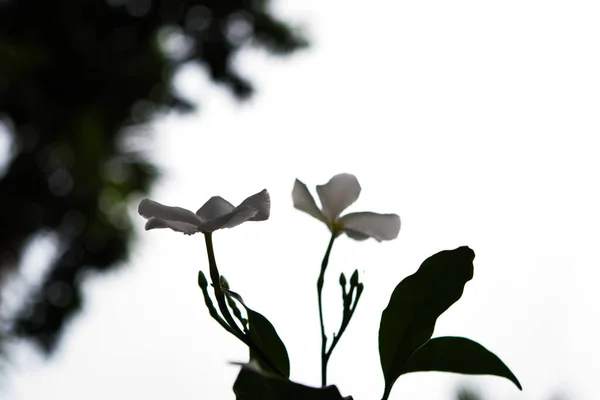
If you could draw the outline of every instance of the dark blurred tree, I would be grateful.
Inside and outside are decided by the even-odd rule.
[[[16,311],[2,315],[1,326],[4,338],[29,338],[48,352],[53,349],[65,323],[82,305],[81,280],[87,271],[105,271],[126,259],[132,235],[132,226],[126,211],[128,200],[148,190],[156,175],[155,169],[128,141],[130,128],[149,122],[156,111],[189,111],[195,107],[174,92],[171,82],[177,67],[192,60],[206,68],[214,81],[227,87],[241,100],[252,93],[252,85],[237,73],[232,60],[241,48],[254,45],[275,54],[287,54],[306,45],[304,38],[289,26],[271,16],[268,0],[0,0],[0,122],[12,137],[11,157],[0,177],[0,287],[5,291],[7,278],[16,272],[28,244],[42,233],[51,233],[55,239],[58,251],[41,283]]]
[[[465,386],[458,389],[455,395],[455,400],[485,400],[483,396],[481,395],[479,391],[471,387]],[[548,400],[567,400],[570,398],[565,394],[560,392],[550,396]]]
[[[482,400],[482,398],[478,393],[477,391],[471,388],[467,387],[462,387],[457,391],[456,396],[456,400]]]

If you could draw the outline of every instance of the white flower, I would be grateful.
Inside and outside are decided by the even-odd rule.
[[[262,221],[268,219],[270,214],[270,197],[266,189],[249,197],[236,207],[221,197],[217,196],[212,197],[195,213],[184,208],[167,206],[148,199],[143,199],[140,203],[138,209],[139,214],[148,220],[145,226],[146,230],[161,228],[168,228],[189,235],[199,232],[212,232],[219,229],[235,227],[246,221]]]
[[[317,192],[319,196],[322,208],[318,208],[313,197],[308,190],[305,184],[296,179],[292,194],[294,207],[309,214],[325,223],[333,234],[340,235],[343,231],[351,238],[358,240],[364,240],[371,237],[379,241],[395,239],[398,235],[400,227],[400,217],[395,214],[379,214],[371,212],[361,212],[346,214],[340,218],[340,214],[348,207],[356,201],[359,196],[361,188],[356,177],[350,174],[339,174],[331,178],[327,184],[317,186]]]

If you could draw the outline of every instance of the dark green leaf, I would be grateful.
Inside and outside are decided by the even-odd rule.
[[[234,384],[233,389],[237,400],[344,400],[352,400],[352,397],[342,397],[338,389],[334,386],[330,386],[323,388],[315,388],[306,386],[286,380],[266,373],[250,366],[244,366]]]
[[[393,384],[401,374],[404,366],[411,355],[421,346],[431,338],[437,318],[462,296],[464,286],[473,276],[473,265],[474,253],[469,247],[460,247],[454,250],[442,251],[430,257],[424,261],[418,271],[406,278],[395,288],[388,305],[382,314],[379,333],[379,346],[380,358],[386,386],[385,392],[389,393]]]
[[[463,374],[492,375],[503,377],[509,379],[522,391],[522,388],[518,380],[506,365],[494,354],[478,343],[466,338],[460,337],[438,337],[430,340],[416,351],[409,359],[402,370],[401,374],[412,372],[425,371],[439,371],[459,373]]]
[[[253,341],[264,353],[271,361],[278,370],[288,377],[290,373],[290,364],[288,354],[285,346],[270,321],[261,314],[246,307],[248,316],[249,330],[249,336]],[[250,359],[258,361],[262,368],[269,370],[268,366],[264,364],[263,360],[251,349],[250,354]]]
[[[268,319],[261,314],[247,307],[239,294],[230,290],[223,291],[230,299],[234,299],[240,302],[246,310],[248,316],[249,330],[248,334],[253,342],[273,364],[276,369],[287,377],[289,377],[290,369],[290,364],[287,350],[283,342],[278,335],[275,329]],[[250,352],[250,359],[258,362],[262,368],[268,371],[277,372],[272,370],[257,353],[251,347]]]

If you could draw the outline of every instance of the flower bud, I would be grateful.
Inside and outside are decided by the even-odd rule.
[[[224,276],[221,275],[219,279],[219,283],[220,287],[224,290],[229,290],[229,288],[230,288],[228,283]]]
[[[198,276],[198,284],[202,289],[206,289],[208,285],[207,279],[206,278],[202,271],[199,271]]]
[[[340,277],[339,281],[341,286],[344,287],[346,286],[346,278],[343,272],[342,272],[340,276]]]
[[[357,294],[359,295],[363,292],[364,288],[364,287],[363,283],[359,283],[357,287]]]
[[[358,270],[355,270],[350,279],[350,285],[353,286],[357,286],[359,282],[359,277]]]

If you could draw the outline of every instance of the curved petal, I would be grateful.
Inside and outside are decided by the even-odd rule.
[[[185,233],[183,234],[191,235],[198,232],[198,227],[194,225],[183,222],[163,220],[159,218],[152,217],[146,222],[145,229],[146,230],[165,228],[170,228],[175,231]]]
[[[255,194],[247,198],[237,207],[238,209],[247,206],[257,210],[257,214],[248,220],[255,221],[263,221],[268,219],[270,215],[270,196],[267,190],[263,189],[262,191]]]
[[[169,220],[165,221],[169,228],[170,228],[175,231],[180,232],[181,232],[187,235],[191,235],[196,233],[200,231],[199,230],[197,226],[183,222],[175,221],[167,221]]]
[[[339,221],[348,236],[359,240],[356,234],[373,238],[379,241],[395,239],[398,235],[400,228],[400,219],[398,215],[394,214],[380,214],[369,212],[360,212],[344,215]]]
[[[371,236],[368,236],[356,231],[348,229],[345,229],[344,231],[348,237],[358,241],[363,241],[369,238]]]
[[[361,188],[356,177],[350,174],[337,174],[324,185],[317,186],[317,190],[322,206],[322,214],[330,221],[335,221],[343,211],[357,200],[361,191]]]
[[[147,220],[147,221],[145,225],[145,229],[146,231],[154,229],[168,228],[168,226],[164,220],[158,218],[152,217]]]
[[[174,207],[163,205],[149,199],[143,199],[140,203],[138,209],[139,214],[148,219],[148,218],[155,217],[167,221],[176,221],[198,226],[202,221],[198,216],[189,210],[178,207]]]
[[[326,223],[327,223],[327,219],[325,218],[321,211],[317,206],[313,197],[304,183],[296,179],[292,193],[293,204],[296,209],[303,211],[316,218]]]
[[[202,221],[207,221],[221,216],[229,213],[234,210],[234,206],[226,200],[219,196],[212,196],[195,214],[200,217]]]
[[[237,207],[234,211],[203,223],[199,226],[199,230],[203,232],[212,232],[219,229],[226,228],[232,228],[255,217],[258,212],[259,211],[249,206],[243,206],[241,207]]]

